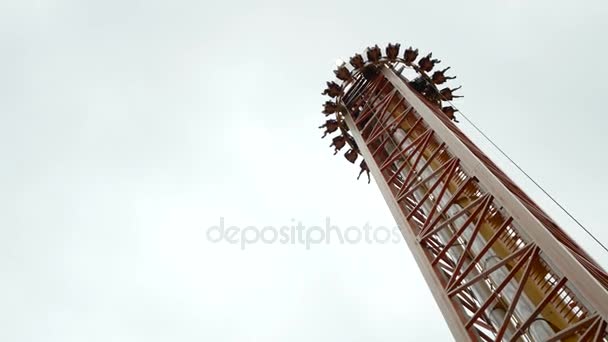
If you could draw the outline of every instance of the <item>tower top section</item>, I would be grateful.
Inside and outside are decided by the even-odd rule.
[[[458,122],[455,116],[457,109],[453,107],[450,101],[461,96],[453,94],[462,87],[451,88],[445,84],[457,76],[447,76],[450,66],[440,70],[435,68],[442,61],[433,57],[432,51],[425,55],[416,48],[410,46],[401,53],[401,45],[389,43],[382,54],[382,50],[377,44],[372,47],[368,47],[364,52],[365,57],[358,53],[349,58],[349,66],[341,60],[337,60],[337,69],[333,71],[338,82],[334,80],[327,82],[327,87],[321,95],[327,95],[332,99],[324,103],[322,112],[328,118],[324,124],[318,128],[324,129],[323,139],[329,134],[339,131],[339,135],[334,137],[330,146],[335,149],[334,156],[346,145],[350,147],[344,155],[349,162],[355,163],[361,153],[344,122],[345,103],[357,98],[363,90],[362,83],[371,82],[380,76],[382,67],[387,67],[395,71],[405,79],[430,105],[439,110],[448,118],[454,122]],[[361,170],[358,176],[367,171],[369,182],[369,168],[363,159],[360,163]],[[402,76],[404,70],[412,70],[413,78],[409,80]],[[329,117],[335,114],[335,118]],[[355,112],[354,116],[360,114]]]

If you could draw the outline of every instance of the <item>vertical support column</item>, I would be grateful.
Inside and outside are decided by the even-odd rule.
[[[512,199],[499,185],[486,183],[497,180],[484,173],[485,165],[461,145],[445,126],[437,127],[428,123],[427,119],[443,124],[427,106],[399,79],[391,78],[373,81],[374,86],[361,89],[366,98],[359,99],[367,110],[362,112],[357,107],[352,114],[348,106],[342,114],[346,125],[376,182],[456,340],[511,340],[522,336],[534,340],[544,340],[554,335],[574,337],[579,331],[569,329],[595,310],[575,299],[564,272],[553,270],[546,261],[543,248],[526,234],[520,234],[522,226],[511,216],[512,206],[503,211],[503,203]],[[583,333],[589,335],[605,331],[605,320],[599,319]],[[526,224],[541,224],[537,220],[526,218]],[[549,231],[544,230],[548,240],[552,238]],[[531,213],[518,212],[520,218]],[[487,260],[496,260],[494,265],[488,265]],[[423,116],[420,112],[428,111],[428,117]],[[520,328],[522,321],[526,326],[526,330]],[[548,241],[540,241],[546,247]]]
[[[400,230],[422,273],[435,299],[447,322],[449,328],[457,341],[477,340],[477,338],[463,326],[462,321],[463,320],[462,313],[457,310],[452,301],[446,294],[440,281],[436,276],[435,272],[429,263],[424,250],[417,240],[413,233],[413,229],[407,221],[406,217],[402,211],[380,169],[375,162],[372,154],[349,113],[345,116],[345,120],[357,144],[364,159],[368,161],[368,165],[373,176]]]

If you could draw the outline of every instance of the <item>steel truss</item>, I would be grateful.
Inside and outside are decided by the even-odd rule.
[[[607,341],[608,297],[605,280],[593,261],[570,244],[562,231],[551,231],[522,197],[507,187],[494,170],[458,134],[457,127],[407,85],[407,80],[389,67],[382,65],[380,76],[370,81],[360,75],[348,87],[340,103],[344,108],[344,120],[360,151],[366,161],[456,340],[507,341]]]

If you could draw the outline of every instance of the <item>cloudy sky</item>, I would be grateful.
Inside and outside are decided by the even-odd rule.
[[[608,8],[603,1],[298,1],[0,1],[0,241],[0,340],[7,341],[448,341],[452,338],[404,242],[311,245],[258,243],[246,245],[207,241],[208,229],[224,220],[225,226],[324,226],[327,218],[341,229],[354,225],[391,226],[395,225],[375,185],[355,180],[358,170],[328,149],[329,140],[320,140],[322,91],[337,58],[346,58],[371,44],[395,42],[432,52],[456,73],[465,98],[457,102],[462,111],[604,242],[608,241],[605,223],[608,160],[605,109]],[[608,265],[608,254],[584,237],[580,230],[463,123],[462,127],[604,265]]]

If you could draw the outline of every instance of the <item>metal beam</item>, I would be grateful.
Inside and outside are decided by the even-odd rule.
[[[429,262],[424,249],[417,241],[413,229],[409,223],[394,196],[377,163],[373,162],[373,156],[350,115],[346,115],[345,120],[365,160],[367,160],[370,171],[374,178],[399,228],[433,295],[445,319],[450,330],[457,341],[475,340],[475,336],[465,329],[461,317],[462,313],[458,311],[452,302],[452,299],[447,296],[439,279]]]
[[[550,261],[552,265],[568,279],[572,288],[581,298],[585,304],[597,311],[604,321],[608,320],[608,291],[577,259],[533,214],[498,178],[436,115],[403,81],[398,75],[386,67],[382,67],[381,72],[423,119],[428,126],[434,131],[437,137],[448,145],[451,152],[461,160],[461,164],[468,174],[477,178],[484,189],[493,195],[495,199],[499,202],[521,227],[525,227],[525,232],[520,232],[530,238],[541,250],[545,260]]]

